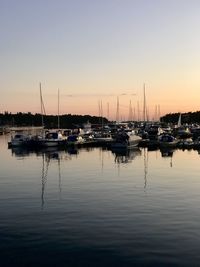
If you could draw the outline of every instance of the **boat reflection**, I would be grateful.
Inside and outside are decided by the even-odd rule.
[[[170,148],[163,148],[161,149],[160,147],[161,156],[165,158],[170,158],[170,167],[173,167],[172,159],[174,151],[174,149]]]
[[[11,150],[12,156],[19,157],[19,158],[23,158],[29,156],[34,152],[30,150],[22,147],[12,147]]]
[[[58,148],[54,147],[50,147],[37,150],[34,150],[23,147],[12,147],[11,150],[12,156],[18,157],[19,158],[23,158],[28,157],[32,155],[41,156],[44,154],[49,157],[53,159],[59,159],[57,158],[67,159],[72,158],[69,156],[77,155],[79,154],[79,150],[76,148],[70,147],[65,150],[59,150]]]
[[[160,150],[162,158],[163,157],[172,157],[174,152],[174,149],[167,148],[164,148],[160,149]]]
[[[129,149],[122,149],[114,148],[111,150],[112,152],[115,156],[115,163],[119,163],[117,164],[123,163],[121,164],[127,163],[131,163],[136,157],[141,155],[141,150],[139,148]]]
[[[41,173],[41,206],[42,210],[44,208],[45,200],[45,196],[46,186],[48,178],[48,175],[50,175],[49,170],[51,163],[54,165],[55,170],[57,169],[58,188],[58,192],[60,199],[61,197],[62,186],[61,179],[61,162],[71,160],[78,155],[79,151],[77,149],[71,148],[70,148],[66,150],[59,150],[55,147],[51,147],[38,150],[32,150],[20,147],[13,147],[11,150],[12,156],[14,156],[19,159],[29,158],[27,157],[35,156],[41,159],[42,160]]]

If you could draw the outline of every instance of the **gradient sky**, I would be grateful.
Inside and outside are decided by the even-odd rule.
[[[117,97],[119,95],[120,107],[120,117],[128,118],[129,100],[136,109],[138,100],[142,111],[143,95],[143,84],[146,84],[147,101],[149,113],[154,116],[155,106],[160,105],[161,115],[170,112],[200,111],[200,1],[196,0],[40,0],[0,0],[0,90],[1,94],[0,111],[21,112],[40,112],[39,83],[41,82],[45,106],[47,114],[57,114],[57,91],[60,90],[60,109],[62,113],[98,115],[98,101],[102,100],[104,114],[106,115],[106,107],[108,102],[110,107],[110,117],[115,118]]]

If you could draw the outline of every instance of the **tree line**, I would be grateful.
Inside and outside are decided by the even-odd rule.
[[[181,113],[181,122],[184,124],[200,123],[200,111],[195,111],[197,112],[193,112]],[[169,113],[171,114],[166,114],[166,115],[160,118],[161,122],[177,124],[179,117],[180,113]]]
[[[0,114],[0,125],[5,126],[3,125],[14,126],[42,126],[42,115],[38,113],[34,114],[30,112],[25,113],[19,112],[15,113],[5,112]],[[60,128],[66,129],[69,128],[71,129],[79,127],[83,124],[89,121],[92,124],[101,125],[109,122],[105,117],[103,118],[98,116],[84,115],[78,115],[67,114],[59,116]],[[181,113],[182,123],[186,123],[190,124],[195,123],[200,123],[200,110],[195,112]],[[58,116],[54,115],[43,115],[44,127],[47,128],[58,128]],[[180,113],[170,113],[165,115],[160,118],[161,122],[177,124],[179,117]]]
[[[0,125],[19,126],[42,126],[42,115],[38,113],[34,114],[30,113],[31,112],[25,113],[19,112],[14,114],[7,112],[3,112],[5,113],[0,113]],[[92,124],[100,124],[109,122],[106,118],[102,118],[97,116],[83,115],[77,115],[68,114],[64,115],[60,115],[59,118],[59,122],[60,128],[66,129],[69,128],[71,129],[80,127],[83,124],[89,121]],[[49,129],[50,128],[57,128],[58,126],[58,116],[52,115],[43,115],[43,117],[44,127]]]

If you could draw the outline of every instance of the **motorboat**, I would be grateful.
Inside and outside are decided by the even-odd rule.
[[[59,146],[65,144],[66,141],[66,137],[62,135],[61,131],[46,131],[45,136],[46,137],[39,137],[37,143],[38,141],[38,145],[44,147],[54,147]]]
[[[119,133],[115,136],[113,143],[112,142],[111,148],[117,148],[126,149],[136,147],[140,144],[138,143],[143,139],[140,136],[136,135],[135,131],[127,132],[124,131]]]
[[[8,144],[9,146],[14,147],[24,146],[28,144],[28,142],[32,141],[31,140],[31,136],[29,135],[28,135],[21,133],[17,133],[13,136],[11,136],[11,140]]]
[[[164,134],[160,135],[158,140],[159,142],[159,146],[162,147],[175,147],[179,141],[173,136],[169,134]]]
[[[94,136],[94,141],[102,143],[106,143],[113,142],[113,138],[111,134],[112,133],[103,132],[99,132],[101,133],[96,133]]]

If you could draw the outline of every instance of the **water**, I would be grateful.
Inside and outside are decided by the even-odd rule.
[[[11,150],[6,147],[10,137],[0,136],[0,266],[200,266],[200,156],[197,151],[171,151],[162,155],[160,151],[135,150],[127,154],[120,154],[98,148],[66,151],[56,151],[52,150],[33,152],[17,149]]]

